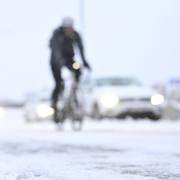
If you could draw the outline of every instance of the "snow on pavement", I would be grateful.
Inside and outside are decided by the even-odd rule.
[[[101,179],[106,180],[116,179],[125,180],[180,180],[180,121],[163,120],[156,122],[152,122],[148,120],[142,120],[134,121],[131,119],[121,121],[115,120],[93,121],[89,119],[85,120],[83,131],[79,132],[75,132],[71,130],[70,123],[66,123],[63,131],[57,131],[55,126],[52,122],[32,123],[26,123],[23,117],[22,111],[12,110],[7,112],[7,116],[0,120],[0,180],[88,180],[97,180]]]

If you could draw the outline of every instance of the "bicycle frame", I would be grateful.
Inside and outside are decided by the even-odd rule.
[[[70,119],[72,123],[72,128],[75,130],[80,130],[82,125],[83,118],[83,114],[84,115],[82,110],[82,106],[78,98],[77,92],[78,94],[78,88],[79,84],[77,82],[75,78],[74,73],[72,73],[72,81],[70,87],[69,93],[65,96],[63,91],[61,102],[62,100],[61,104],[62,103],[61,107],[58,108],[58,114],[59,124],[61,127],[63,123],[66,119]]]

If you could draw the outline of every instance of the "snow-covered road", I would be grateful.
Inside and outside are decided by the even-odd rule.
[[[146,120],[142,120],[134,121],[130,119],[123,121],[114,120],[94,121],[87,119],[84,125],[83,131],[79,132],[73,132],[70,127],[69,122],[64,125],[64,131],[57,131],[53,123],[49,122],[37,123],[26,123],[23,118],[22,111],[12,110],[7,113],[6,118],[0,119],[0,180],[100,180],[98,179],[107,180],[156,180],[180,180],[180,121],[161,120],[157,122],[153,122]]]

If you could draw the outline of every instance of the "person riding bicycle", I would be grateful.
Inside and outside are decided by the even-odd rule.
[[[79,81],[81,73],[81,69],[80,68],[76,66],[74,58],[75,53],[74,52],[74,44],[78,47],[81,57],[83,64],[86,68],[91,69],[91,68],[88,62],[86,61],[84,53],[84,49],[80,34],[74,29],[74,22],[72,18],[68,17],[67,17],[63,19],[62,23],[63,24],[54,31],[52,36],[50,40],[50,46],[51,52],[50,63],[52,72],[55,82],[55,87],[53,90],[51,98],[52,107],[53,107],[55,112],[54,115],[54,121],[57,122],[57,104],[59,95],[61,94],[64,89],[64,81],[61,74],[61,70],[64,66],[74,73],[77,84]]]

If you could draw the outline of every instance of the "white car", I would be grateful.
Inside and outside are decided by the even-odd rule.
[[[39,92],[34,94],[29,95],[26,98],[24,109],[24,116],[27,122],[37,121],[52,120],[54,115],[54,110],[51,106],[51,99],[50,99],[52,91],[48,90],[43,90]],[[65,88],[63,95],[63,99],[66,99],[70,92],[70,84],[71,82],[66,81]],[[61,98],[58,99],[60,99],[57,105],[57,107],[62,107],[62,103]],[[78,94],[77,92],[78,97],[82,97],[81,94],[81,88],[79,88]],[[80,102],[82,105],[81,101],[84,100],[81,98],[77,98],[81,100]],[[83,111],[83,108],[82,109]]]
[[[147,117],[151,119],[157,120],[157,119],[161,118],[163,112],[165,101],[164,96],[154,91],[152,88],[143,86],[139,81],[133,78],[128,78],[111,77],[107,78],[102,78],[96,79],[89,83],[85,84],[84,89],[86,102],[84,103],[86,107],[86,113],[91,116],[96,118],[111,117],[116,117],[123,118],[127,116],[131,116],[135,118]]]
[[[26,101],[24,108],[24,115],[27,122],[36,121],[47,120],[52,119],[54,113],[54,109],[51,107],[50,100],[50,94],[45,91],[46,92],[42,92],[35,95],[31,95]]]

